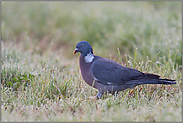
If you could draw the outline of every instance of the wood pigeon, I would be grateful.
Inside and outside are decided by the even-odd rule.
[[[83,78],[86,83],[95,88],[99,90],[98,91],[97,98],[101,98],[103,93],[108,91],[108,92],[113,94],[116,92],[122,91],[128,88],[133,88],[138,85],[145,84],[168,84],[166,85],[176,84],[175,80],[168,79],[164,79],[160,78],[160,76],[154,74],[144,73],[132,68],[125,67],[116,62],[93,54],[93,50],[90,44],[86,41],[80,41],[76,46],[76,48],[73,53],[74,54],[78,52],[80,52],[79,62],[80,66],[81,73]]]

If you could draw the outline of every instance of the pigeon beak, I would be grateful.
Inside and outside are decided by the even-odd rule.
[[[78,53],[76,52],[80,49],[76,48],[73,52],[73,54]]]

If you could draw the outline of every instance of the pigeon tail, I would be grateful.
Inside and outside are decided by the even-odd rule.
[[[176,84],[175,80],[176,81],[177,80],[165,79],[160,78],[160,76],[154,74],[144,73],[143,77],[135,80],[135,79],[130,82],[134,83],[133,82],[137,84],[137,85],[146,84],[164,84],[169,85]]]
[[[136,82],[139,84],[164,84],[169,85],[176,84],[175,80],[176,82],[176,80],[167,79],[163,79],[159,78],[161,79],[153,79],[145,80],[141,82]]]
[[[162,78],[156,79],[152,79],[146,78],[146,79],[132,80],[131,80],[124,84],[129,85],[132,87],[136,87],[135,86],[143,84],[162,84],[169,85],[176,84],[175,80],[176,81],[177,80],[165,79],[160,79]]]

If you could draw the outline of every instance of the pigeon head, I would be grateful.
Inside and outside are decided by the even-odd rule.
[[[78,52],[82,53],[81,54],[81,55],[86,56],[88,55],[86,54],[93,54],[93,50],[90,44],[86,41],[79,41],[81,42],[77,43],[76,48],[73,53],[74,54]]]

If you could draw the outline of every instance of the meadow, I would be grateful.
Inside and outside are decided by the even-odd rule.
[[[72,121],[109,121],[113,122],[117,121],[121,121],[141,122],[145,121],[156,122],[182,122],[182,109],[182,41],[181,2],[111,2],[101,2],[97,1],[83,2],[10,2],[2,1],[1,24],[1,33],[2,37],[1,46],[1,121],[30,121],[34,122],[39,121],[59,122]],[[143,72],[147,72],[157,74],[163,78],[176,79],[177,85],[140,85],[134,88],[120,92],[118,96],[113,96],[107,93],[102,99],[97,100],[89,97],[97,95],[97,90],[91,87],[85,83],[80,73],[78,58],[79,54],[73,55],[72,53],[77,43],[82,40],[86,40],[93,46],[94,54],[111,59],[125,66],[137,69]]]

